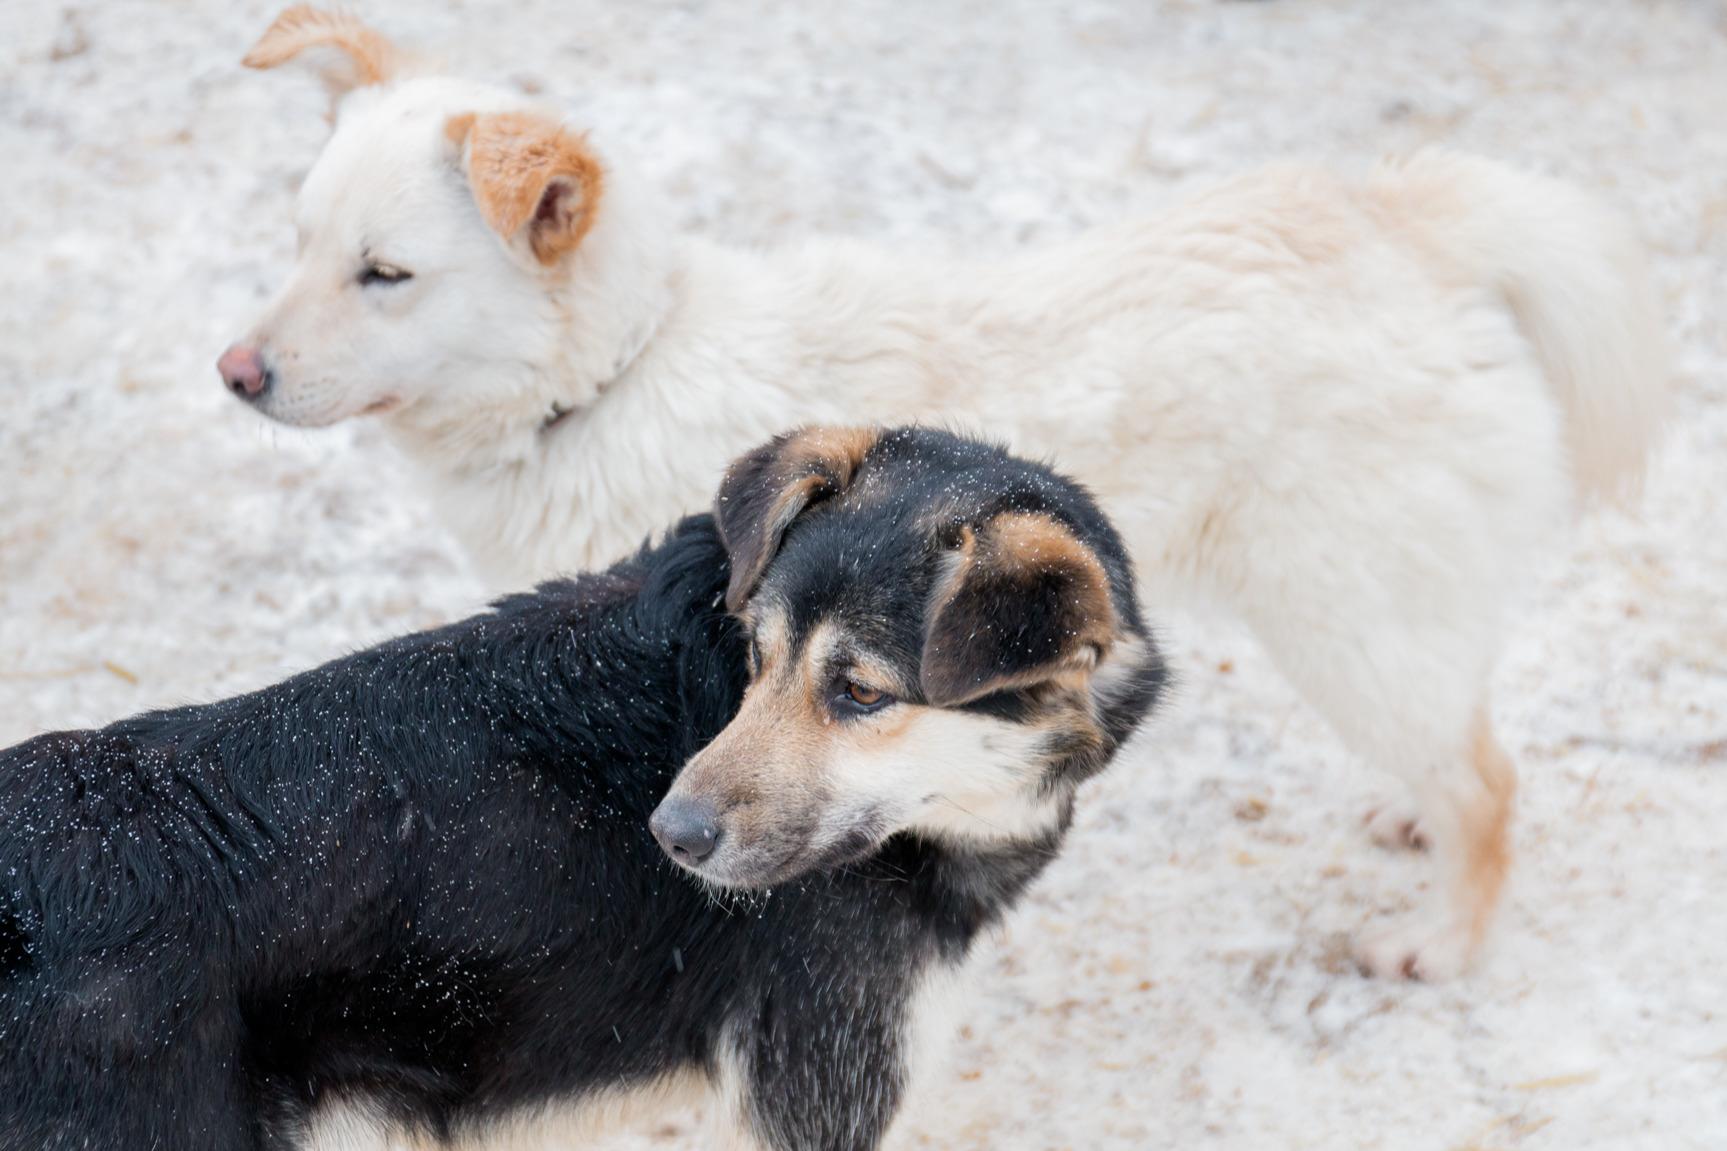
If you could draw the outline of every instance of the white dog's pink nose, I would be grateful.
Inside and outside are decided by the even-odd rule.
[[[268,389],[272,381],[272,374],[266,366],[262,354],[255,348],[236,344],[228,348],[218,360],[218,370],[227,387],[237,396],[249,400],[254,400],[262,396]]]

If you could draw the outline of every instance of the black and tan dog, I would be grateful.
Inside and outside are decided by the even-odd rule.
[[[771,931],[796,933],[795,955],[826,957],[813,971],[779,958],[780,994],[738,1029],[728,1053],[774,1146],[872,1147],[892,1117],[900,1088],[946,1036],[943,1006],[978,931],[999,918],[1060,848],[1079,783],[1103,768],[1154,703],[1165,677],[1162,662],[1137,608],[1130,563],[1114,530],[1079,485],[994,447],[935,430],[813,429],[776,440],[731,466],[716,511],[733,566],[726,601],[748,631],[751,683],[737,718],[682,770],[651,824],[666,853],[707,882],[726,888],[776,887],[772,908],[786,890],[831,900],[820,919],[775,919]],[[879,1091],[847,1090],[858,1065],[885,1070]]]
[[[1047,470],[942,432],[809,431],[774,442],[731,470],[717,516],[688,519],[664,543],[605,573],[547,585],[460,625],[392,642],[244,697],[36,739],[0,754],[0,1150],[486,1148],[571,1145],[618,1104],[684,1084],[717,1090],[727,1139],[777,1151],[867,1151],[880,1143],[939,1023],[940,987],[1054,853],[1080,780],[1101,768],[1154,700],[1162,675],[1118,540],[1084,493]],[[713,885],[775,887],[745,915],[711,896]],[[670,866],[648,833],[652,832],[699,883]]]

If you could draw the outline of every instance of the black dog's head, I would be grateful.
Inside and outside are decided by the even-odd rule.
[[[1038,840],[1065,826],[1077,782],[1100,769],[1153,704],[1164,673],[1159,655],[1138,613],[1130,562],[1114,530],[1082,488],[1045,467],[1013,457],[999,448],[932,429],[813,428],[781,437],[733,463],[721,489],[716,515],[733,566],[727,604],[742,619],[751,639],[751,684],[737,718],[684,768],[652,819],[654,834],[675,860],[717,885],[762,886],[867,856],[895,832],[908,831],[950,842],[984,844]]]

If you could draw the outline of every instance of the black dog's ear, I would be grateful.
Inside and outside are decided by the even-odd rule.
[[[785,531],[799,514],[818,502],[844,491],[880,434],[873,428],[813,427],[782,435],[731,463],[721,486],[715,513],[722,540],[730,557],[731,571],[726,600],[728,611],[741,610],[779,549]]]
[[[1061,522],[1041,513],[1003,512],[976,530],[964,529],[955,568],[937,594],[925,635],[920,683],[927,702],[935,706],[957,706],[995,692],[1025,688],[1067,675],[1088,673],[1113,644],[1118,629],[1106,571],[1098,555]]]

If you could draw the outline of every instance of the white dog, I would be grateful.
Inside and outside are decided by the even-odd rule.
[[[516,583],[617,558],[683,512],[706,505],[729,458],[789,425],[930,417],[981,426],[1023,451],[1046,452],[1100,493],[1154,591],[1203,593],[1231,607],[1354,750],[1410,783],[1442,877],[1431,912],[1363,940],[1360,956],[1375,973],[1440,978],[1464,966],[1491,920],[1506,870],[1515,776],[1491,729],[1486,688],[1516,591],[1583,501],[1636,482],[1663,408],[1666,370],[1660,322],[1637,244],[1622,223],[1577,190],[1475,158],[1426,153],[1357,184],[1289,167],[1243,179],[1172,213],[992,264],[941,264],[834,243],[759,255],[674,235],[652,198],[552,111],[510,90],[410,71],[386,39],[353,19],[300,7],[282,14],[245,61],[269,69],[315,47],[338,64],[339,119],[298,200],[299,258],[287,288],[220,364],[226,383],[268,417],[307,427],[380,412],[401,448],[425,466],[456,529],[481,567]],[[1413,838],[1411,819],[1386,816],[1377,831]]]

